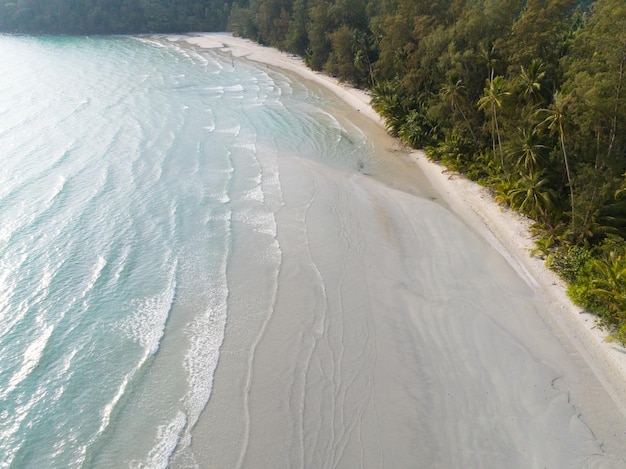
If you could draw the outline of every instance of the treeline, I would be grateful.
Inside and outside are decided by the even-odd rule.
[[[197,31],[225,31],[232,0],[0,0],[0,31],[6,32],[57,34],[113,34],[136,33],[155,33]]]
[[[569,281],[569,294],[577,303],[594,312],[614,338],[626,343],[626,48],[626,2],[622,0],[598,0],[590,3],[571,0],[249,0],[248,5],[233,5],[228,26],[235,33],[303,56],[310,67],[330,73],[342,80],[371,89],[373,106],[386,120],[389,131],[413,147],[426,148],[428,156],[492,189],[495,199],[534,219],[537,238],[535,254],[545,256],[549,265]]]

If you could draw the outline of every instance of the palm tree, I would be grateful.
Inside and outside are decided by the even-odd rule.
[[[372,95],[370,103],[373,109],[384,119],[386,128],[392,135],[397,136],[405,121],[407,115],[409,111],[403,99],[400,85],[398,80],[381,82],[372,88]]]
[[[540,125],[547,127],[551,136],[558,135],[563,155],[566,172],[569,188],[571,203],[571,213],[572,231],[575,235],[575,218],[574,195],[574,189],[572,181],[569,162],[566,150],[565,133],[564,128],[566,100],[558,90],[554,96],[554,100],[550,108],[539,110],[543,113],[547,115]]]
[[[486,80],[486,87],[484,88],[483,95],[478,102],[478,108],[483,111],[490,110],[492,121],[492,138],[494,157],[496,154],[496,136],[498,143],[502,168],[504,169],[504,160],[497,116],[497,109],[501,107],[505,98],[511,94],[507,90],[505,77],[497,76],[495,78]]]
[[[611,315],[605,322],[620,341],[624,343],[626,328],[626,260],[623,255],[613,251],[606,257],[593,260],[593,268],[596,273],[591,283],[592,288],[591,292],[604,299],[610,311]]]
[[[356,51],[354,55],[354,64],[357,69],[362,70],[366,68],[368,80],[370,87],[376,86],[376,81],[374,75],[373,65],[370,57],[370,53],[374,48],[378,49],[378,39],[374,36],[368,34],[357,29],[352,31],[353,38],[353,42],[356,47]]]
[[[536,126],[531,129],[521,128],[518,131],[517,137],[513,142],[507,155],[514,161],[515,169],[522,170],[527,174],[538,173],[545,167],[545,154],[546,146],[542,144]]]
[[[522,175],[520,179],[516,182],[515,186],[509,193],[509,197],[511,208],[529,216],[534,219],[548,219],[555,206],[555,193],[550,187],[549,179],[538,173],[531,173],[528,175]]]
[[[453,112],[458,110],[463,118],[471,134],[475,143],[476,139],[471,126],[462,108],[462,103],[466,102],[465,90],[466,90],[462,80],[455,75],[457,74],[453,74],[449,76],[449,81],[440,88],[440,94],[443,99],[448,102]]]
[[[537,59],[533,59],[527,68],[521,66],[520,74],[517,79],[517,82],[520,87],[520,96],[528,102],[533,102],[537,104],[542,100],[541,91],[541,83],[545,76],[546,72],[545,66],[541,60]]]

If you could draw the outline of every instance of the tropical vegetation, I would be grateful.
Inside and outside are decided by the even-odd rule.
[[[0,0],[0,31],[26,33],[65,34],[107,34],[179,32],[192,31],[225,31],[232,0],[50,0]]]

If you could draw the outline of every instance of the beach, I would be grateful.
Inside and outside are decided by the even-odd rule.
[[[370,121],[372,138],[391,162],[372,177],[367,171],[341,172],[292,154],[279,154],[277,169],[282,191],[282,203],[274,207],[282,262],[269,303],[258,308],[272,314],[246,315],[265,279],[239,275],[249,281],[230,284],[228,321],[210,399],[193,430],[190,443],[171,460],[173,467],[320,467],[623,467],[626,463],[626,355],[619,345],[606,342],[591,317],[568,301],[563,283],[528,251],[533,247],[527,220],[494,204],[486,190],[427,160],[423,153],[407,151],[385,134],[382,121],[369,105],[369,95],[309,69],[296,57],[225,34],[201,34],[168,38],[251,60],[294,75],[327,90],[352,109],[337,117],[341,121]],[[263,272],[264,259],[249,245],[249,252],[233,253],[231,272]]]

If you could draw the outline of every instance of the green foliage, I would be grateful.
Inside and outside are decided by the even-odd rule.
[[[392,135],[397,136],[399,133],[409,113],[412,103],[403,95],[401,85],[397,79],[392,81],[380,81],[372,90],[370,105],[385,119],[385,126]]]
[[[484,157],[481,153],[477,152],[475,142],[465,136],[454,133],[447,133],[443,139],[426,147],[426,154],[432,160],[439,161],[449,169],[463,173],[472,180],[481,180],[488,176],[485,172]]]
[[[406,116],[401,125],[398,131],[398,137],[410,146],[414,148],[422,148],[428,145],[432,141],[436,139],[436,128],[430,120],[426,110],[423,106],[417,109],[411,109]]]
[[[547,258],[547,263],[548,267],[556,272],[565,280],[570,283],[576,281],[581,276],[583,267],[591,258],[591,252],[585,247],[575,245],[570,247],[566,245],[557,250]]]
[[[327,62],[324,66],[324,70],[328,73],[337,77],[341,80],[346,80],[356,77],[357,73],[355,63],[355,55],[357,48],[354,31],[344,24],[335,31],[329,34],[331,49]]]
[[[547,143],[538,132],[536,127],[528,128],[518,128],[516,132],[511,134],[507,143],[506,158],[514,169],[519,173],[528,175],[541,173],[547,169],[548,160],[547,153]]]
[[[530,255],[533,256],[538,256],[542,258],[542,259],[546,259],[553,251],[555,243],[554,237],[550,233],[545,233],[540,236],[534,240],[535,247],[531,250]]]
[[[233,0],[179,0],[175,2],[167,0],[91,0],[87,1],[65,0],[33,1],[16,1],[0,0],[0,31],[9,32],[59,34],[86,34],[172,32],[195,31],[221,31],[225,29]]]
[[[258,34],[256,26],[254,22],[253,15],[249,8],[243,8],[236,4],[234,4],[231,10],[228,22],[228,28],[236,34],[242,36],[250,38],[257,38]]]
[[[547,86],[546,79],[546,66],[539,58],[533,58],[528,66],[521,65],[519,75],[515,78],[515,83],[517,94],[521,101],[532,107],[545,104],[549,101],[549,95],[546,95]]]
[[[559,63],[566,51],[569,37],[572,30],[572,8],[575,2],[574,0],[528,0],[511,28],[510,34],[502,38],[501,46],[510,67],[515,70],[521,66],[530,69],[533,61],[539,59],[544,65],[544,75],[541,79],[545,80],[548,92],[554,92],[560,80]]]
[[[542,173],[531,172],[518,178],[513,188],[509,193],[510,204],[511,208],[520,212],[534,219],[545,219],[553,210],[555,203],[556,195],[555,191],[551,189],[549,179]]]
[[[619,189],[615,192],[615,199],[620,200],[626,197],[626,172],[624,175],[624,179],[621,184]]]
[[[571,298],[579,304],[596,314],[600,325],[608,330],[614,339],[626,345],[626,245],[622,237],[610,237],[595,249],[593,257],[589,257],[579,271],[579,275],[571,281],[568,292]]]
[[[473,141],[476,141],[476,135],[474,134],[473,127],[468,118],[468,108],[467,89],[461,77],[456,72],[448,73],[448,81],[441,86],[439,90],[439,95],[442,101],[448,106],[452,113],[449,117],[449,122],[457,132],[462,131],[467,131],[471,136]],[[439,118],[445,124],[446,120],[443,114]],[[458,122],[458,118],[457,114],[462,117],[462,124]]]
[[[501,166],[504,167],[504,155],[502,147],[502,141],[498,119],[498,111],[503,105],[506,98],[510,96],[508,89],[508,85],[505,78],[500,75],[486,80],[486,85],[483,91],[483,96],[478,100],[477,105],[479,109],[489,115],[492,125],[491,131],[494,156],[497,152],[500,156]],[[497,136],[498,150],[496,152],[496,138]]]
[[[332,48],[332,44],[329,35],[335,28],[335,24],[330,11],[330,4],[323,0],[319,0],[317,4],[312,7],[310,14],[310,22],[308,26],[308,31],[309,43],[305,58],[307,64],[314,70],[321,70],[326,63],[330,55]]]

